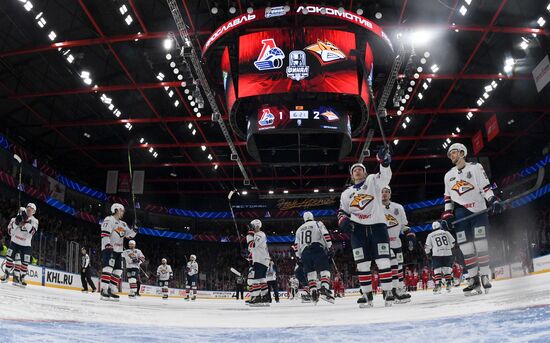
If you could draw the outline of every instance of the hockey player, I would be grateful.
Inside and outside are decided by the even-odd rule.
[[[461,286],[460,285],[462,277],[462,267],[459,263],[455,262],[452,267],[454,283],[455,287]]]
[[[13,285],[24,287],[27,285],[25,279],[28,270],[28,266],[31,261],[32,248],[31,246],[32,238],[37,231],[39,222],[34,216],[37,210],[35,203],[28,203],[26,208],[21,207],[17,216],[11,219],[8,225],[8,234],[11,238],[9,248],[7,252],[5,265],[3,270],[4,274],[0,279],[4,283],[8,282],[9,275],[13,272]],[[14,260],[17,254],[20,256],[20,262],[15,265]]]
[[[187,281],[186,284],[186,296],[185,300],[190,300],[191,289],[193,293],[191,300],[195,301],[197,291],[198,275],[199,267],[196,261],[196,255],[191,254],[186,266]]]
[[[404,303],[410,301],[410,295],[406,292],[403,280],[403,260],[402,243],[400,237],[409,228],[406,226],[408,222],[405,211],[402,205],[391,201],[391,190],[390,186],[387,186],[382,189],[382,199],[390,243],[391,255],[392,287],[392,292],[396,300],[396,303]]]
[[[440,222],[437,221],[432,223],[432,232],[427,237],[425,245],[425,251],[428,256],[432,255],[432,265],[434,276],[434,282],[435,286],[433,291],[435,295],[441,293],[442,273],[446,283],[446,290],[450,293],[452,286],[452,279],[451,275],[452,269],[452,262],[453,256],[452,249],[455,244],[455,240],[449,232],[442,230]]]
[[[158,266],[157,271],[157,276],[159,287],[161,287],[162,295],[163,293],[162,299],[168,299],[169,287],[169,283],[173,278],[173,272],[171,266],[167,264],[167,259],[163,258],[161,261],[161,265]]]
[[[330,265],[329,260],[333,254],[331,237],[328,231],[322,222],[314,220],[314,215],[308,211],[303,213],[304,224],[301,225],[296,232],[295,243],[297,247],[297,257],[301,259],[308,280],[312,301],[317,302],[320,295],[323,300],[334,303],[334,297],[330,289]],[[318,272],[320,274],[321,288],[317,290]]]
[[[130,240],[128,244],[129,248],[123,252],[123,256],[126,262],[126,270],[128,281],[130,288],[129,299],[135,299],[137,292],[137,281],[139,277],[140,273],[140,265],[145,261],[145,257],[140,249],[136,249],[136,243],[134,240]]]
[[[253,279],[250,280],[250,286],[251,298],[249,302],[250,306],[261,306],[259,305],[269,306],[269,302],[267,296],[268,289],[266,277],[266,274],[270,259],[267,244],[267,239],[265,233],[261,231],[262,224],[259,219],[255,219],[250,222],[247,240],[248,248],[251,256],[253,271]]]
[[[101,257],[102,263],[101,286],[101,300],[107,300],[118,301],[119,297],[117,294],[121,279],[122,273],[122,257],[124,238],[134,238],[138,230],[135,225],[131,230],[128,226],[122,219],[126,210],[123,205],[115,202],[111,207],[111,215],[105,218],[101,227]]]
[[[376,174],[367,175],[365,165],[358,163],[351,166],[350,171],[354,185],[346,189],[341,195],[338,217],[339,228],[346,232],[351,233],[351,242],[354,260],[356,262],[360,285],[363,295],[358,301],[361,307],[372,307],[372,288],[371,261],[375,261],[379,269],[381,282],[385,297],[386,306],[391,306],[394,300],[391,283],[392,277],[390,265],[390,255],[389,238],[381,196],[381,189],[389,185],[392,173],[390,168],[391,156],[385,147],[378,152],[377,159],[380,164],[380,171]]]
[[[453,218],[459,219],[486,209],[488,203],[492,213],[499,213],[503,210],[503,206],[493,192],[487,176],[481,164],[465,162],[467,150],[463,144],[455,143],[450,146],[447,155],[455,166],[444,176],[445,188],[444,200],[446,209],[442,215],[442,227],[447,231]],[[455,227],[457,241],[464,256],[468,277],[468,286],[463,290],[465,295],[474,295],[481,294],[481,283],[487,293],[492,286],[490,282],[489,255],[487,238],[489,226],[488,215],[484,213],[468,220],[457,223]]]
[[[297,298],[299,286],[299,282],[296,276],[291,276],[289,280],[289,299],[291,300],[295,300],[293,299]]]

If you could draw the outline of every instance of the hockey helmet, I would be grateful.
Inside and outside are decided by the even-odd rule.
[[[366,168],[362,163],[357,163],[353,164],[350,168],[350,174],[353,175],[353,170],[357,167],[358,167],[362,168],[365,173],[367,173]]]
[[[432,223],[432,230],[434,230],[434,231],[442,228],[441,223],[438,221],[436,221]]]
[[[128,244],[130,247],[134,246],[134,248],[136,244],[135,240],[130,240]]]
[[[196,255],[192,254],[190,256],[190,260],[193,261],[197,260],[196,259]]]
[[[303,218],[304,222],[310,221],[314,220],[314,216],[313,215],[310,211],[307,211],[303,213]]]
[[[392,191],[389,185],[384,187],[383,186],[382,190],[386,189],[389,190],[390,194]]]
[[[114,203],[111,207],[111,213],[115,214],[117,209],[118,210],[125,211],[125,209],[123,205],[119,203]]]
[[[250,224],[254,229],[261,229],[262,225],[262,223],[259,219],[255,219],[251,221]]]
[[[464,144],[458,143],[453,143],[449,148],[447,154],[447,155],[450,159],[450,154],[452,150],[464,151],[463,152],[465,158],[467,155],[467,149]]]
[[[166,264],[167,263],[167,259],[166,258],[162,258],[161,262],[162,264]]]
[[[33,209],[33,213],[35,213],[37,209],[36,205],[33,203],[28,203],[26,207],[29,208],[29,207]]]

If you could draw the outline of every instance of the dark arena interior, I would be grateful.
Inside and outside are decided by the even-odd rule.
[[[550,178],[547,174],[550,162],[550,0],[345,0],[341,1],[185,0],[1,0],[0,5],[0,337],[0,341],[90,342],[100,335],[123,342],[168,341],[267,342],[371,339],[422,342],[433,336],[467,342],[550,342]]]

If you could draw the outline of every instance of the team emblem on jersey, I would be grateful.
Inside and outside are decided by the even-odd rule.
[[[468,179],[472,178],[472,175],[470,171],[468,171],[467,176]]]
[[[387,227],[390,228],[397,226],[399,223],[398,221],[393,215],[389,214],[385,214],[386,224],[387,222]]]
[[[284,52],[276,46],[274,39],[270,38],[268,39],[263,39],[262,42],[263,46],[260,54],[254,64],[257,69],[261,71],[268,70],[280,69],[282,67],[285,56]]]
[[[346,59],[346,55],[337,47],[332,43],[327,40],[326,41],[322,41],[318,39],[317,42],[306,47],[305,49],[313,53],[318,58],[322,65],[323,65]]]
[[[309,66],[306,65],[306,53],[300,50],[290,52],[289,57],[289,64],[286,69],[287,77],[291,79],[296,81],[300,81],[305,78],[309,76]]]
[[[451,190],[455,191],[459,196],[461,196],[466,193],[474,189],[475,188],[472,184],[468,182],[463,180],[459,180],[452,186]]]
[[[112,231],[115,232],[121,237],[124,237],[125,235],[126,230],[122,227],[118,226],[120,227],[118,227]]]
[[[260,119],[258,120],[258,124],[261,126],[268,126],[273,125],[275,117],[271,112],[270,109],[263,109],[262,115]]]
[[[350,204],[350,207],[355,207],[361,209],[359,210],[363,210],[374,198],[373,196],[366,194],[355,194]]]

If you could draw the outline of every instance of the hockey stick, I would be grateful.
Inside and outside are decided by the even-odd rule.
[[[22,161],[21,157],[16,154],[14,154],[13,157],[17,162],[19,166],[18,171],[18,183],[17,187],[18,191],[18,207],[19,205],[18,212],[19,214],[19,209],[20,208],[22,204],[21,203],[22,183]]]
[[[149,276],[141,266],[141,264],[139,267],[142,273],[143,273],[146,278],[147,279],[151,278]]]
[[[132,203],[133,207],[134,217],[134,226],[138,227],[137,226],[137,215],[135,201],[135,196],[133,186],[133,174],[131,158],[131,152],[130,150],[132,142],[131,140],[128,145],[127,151],[128,159],[128,167],[130,179],[130,187]]]
[[[234,268],[232,266],[230,269],[231,272],[238,276],[242,276],[242,274]]]
[[[540,167],[538,171],[536,182],[530,189],[510,198],[500,203],[503,207],[523,197],[528,195],[533,192],[534,192],[540,188],[544,179],[545,172],[544,168]],[[474,213],[462,218],[456,220],[451,223],[452,225],[456,225],[456,224],[476,217],[492,210],[488,208],[478,212]]]
[[[237,193],[238,195],[238,191],[236,190],[231,190],[228,195],[228,201],[232,218],[237,235],[239,243],[241,253],[241,255],[243,250],[242,243],[242,239],[240,234],[232,206],[231,201],[231,199],[234,193]]]

